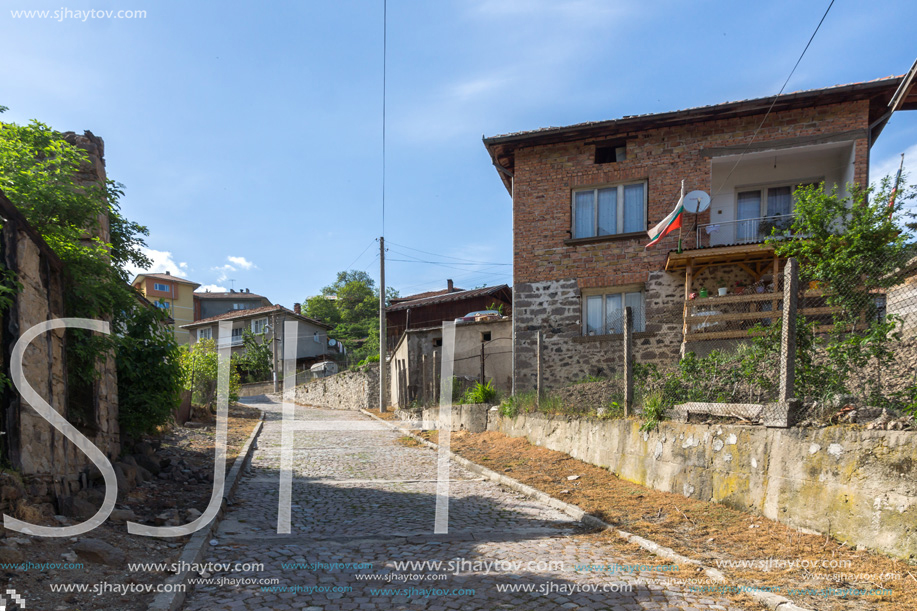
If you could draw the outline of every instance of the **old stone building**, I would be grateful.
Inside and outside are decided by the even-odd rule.
[[[0,261],[21,285],[21,289],[12,295],[12,305],[3,312],[1,330],[3,375],[11,380],[10,361],[15,343],[25,331],[44,321],[65,317],[64,290],[67,275],[59,258],[10,201],[0,191],[0,214],[4,218],[0,236]],[[4,389],[0,423],[3,433],[0,443],[3,459],[20,472],[26,482],[34,485],[33,491],[51,500],[70,496],[81,487],[80,474],[90,466],[90,460],[27,404],[15,389],[8,387]],[[68,416],[72,408],[65,356],[65,334],[61,329],[36,337],[25,352],[23,360],[24,375],[30,384],[58,413]],[[99,378],[85,394],[79,428],[102,452],[114,460],[120,452],[120,435],[118,425],[117,380],[114,359],[109,358],[99,363]],[[68,141],[87,150],[90,160],[78,178],[80,182],[98,184],[105,180],[103,155],[104,145],[100,139],[88,132],[84,135],[64,134]],[[108,218],[100,219],[99,237],[108,240]]]

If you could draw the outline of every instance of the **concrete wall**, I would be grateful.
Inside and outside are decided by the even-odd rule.
[[[378,364],[370,364],[357,371],[346,371],[324,378],[320,378],[296,387],[293,394],[293,400],[298,403],[323,408],[348,410],[373,409],[378,408],[379,384],[379,373]]]
[[[245,384],[242,384],[239,391],[239,397],[248,397],[266,394],[274,392],[273,380],[268,382],[261,382]]]
[[[917,459],[917,432],[867,431],[845,427],[776,429],[730,425],[699,425],[664,422],[652,433],[640,433],[638,420],[601,421],[532,414],[511,418],[501,417],[497,411],[487,411],[487,428],[512,436],[527,438],[531,443],[568,454],[583,461],[606,468],[623,479],[660,490],[724,504],[742,510],[751,511],[789,525],[831,535],[840,540],[903,558],[917,556],[917,483],[912,475]]]

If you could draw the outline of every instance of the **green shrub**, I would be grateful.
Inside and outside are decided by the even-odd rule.
[[[661,421],[665,419],[665,412],[666,408],[663,397],[660,393],[651,393],[644,399],[643,412],[644,421],[640,428],[640,431],[648,432],[656,429]]]
[[[463,402],[469,404],[485,404],[493,402],[497,395],[497,391],[492,384],[492,380],[488,380],[486,384],[477,383],[465,392],[462,399]]]

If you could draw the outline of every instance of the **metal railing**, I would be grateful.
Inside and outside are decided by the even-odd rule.
[[[772,233],[774,229],[780,231],[788,228],[793,224],[794,214],[775,215],[715,223],[698,224],[696,228],[695,247],[702,248],[713,246],[740,244],[751,244],[765,241]]]

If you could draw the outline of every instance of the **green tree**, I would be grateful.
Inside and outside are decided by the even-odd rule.
[[[0,187],[62,260],[68,273],[65,291],[65,305],[68,316],[110,320],[113,333],[108,336],[94,336],[83,330],[67,330],[66,354],[70,395],[68,417],[77,423],[94,425],[90,409],[93,399],[93,385],[99,374],[98,362],[119,355],[120,342],[131,343],[131,333],[145,337],[151,350],[169,353],[175,341],[156,332],[159,322],[143,314],[143,308],[138,308],[134,290],[127,283],[129,276],[126,268],[129,263],[145,269],[151,262],[140,249],[145,245],[146,228],[125,218],[120,212],[119,199],[123,194],[123,186],[110,180],[102,184],[81,182],[79,178],[90,161],[85,151],[67,142],[63,135],[44,124],[34,121],[27,125],[0,123]],[[139,417],[151,413],[150,404],[162,405],[174,399],[179,380],[176,375],[172,383],[148,388],[148,392],[161,393],[161,397],[140,399],[144,394],[121,387],[119,409],[126,422],[133,422],[132,411]],[[110,240],[106,242],[99,238],[102,222],[108,218]],[[120,355],[135,355],[132,345],[121,348]],[[132,366],[126,362],[124,371],[130,371]],[[155,426],[155,417],[149,426]]]
[[[266,381],[272,379],[273,367],[273,353],[272,348],[273,340],[265,341],[265,332],[257,335],[244,328],[242,337],[243,343],[243,350],[232,354],[233,369],[239,373],[245,383]]]
[[[151,433],[158,427],[170,421],[173,413],[180,400],[181,384],[181,353],[171,331],[165,324],[168,315],[162,310],[143,306],[137,301],[133,315],[126,320],[125,333],[116,344],[115,356],[117,367],[119,405],[128,407],[119,411],[119,418],[122,430],[132,435]]]
[[[183,347],[180,359],[183,387],[192,392],[192,403],[214,409],[217,397],[218,369],[219,360],[215,341],[211,339],[197,340],[190,348]],[[229,402],[237,401],[239,389],[241,382],[239,373],[230,368]]]

